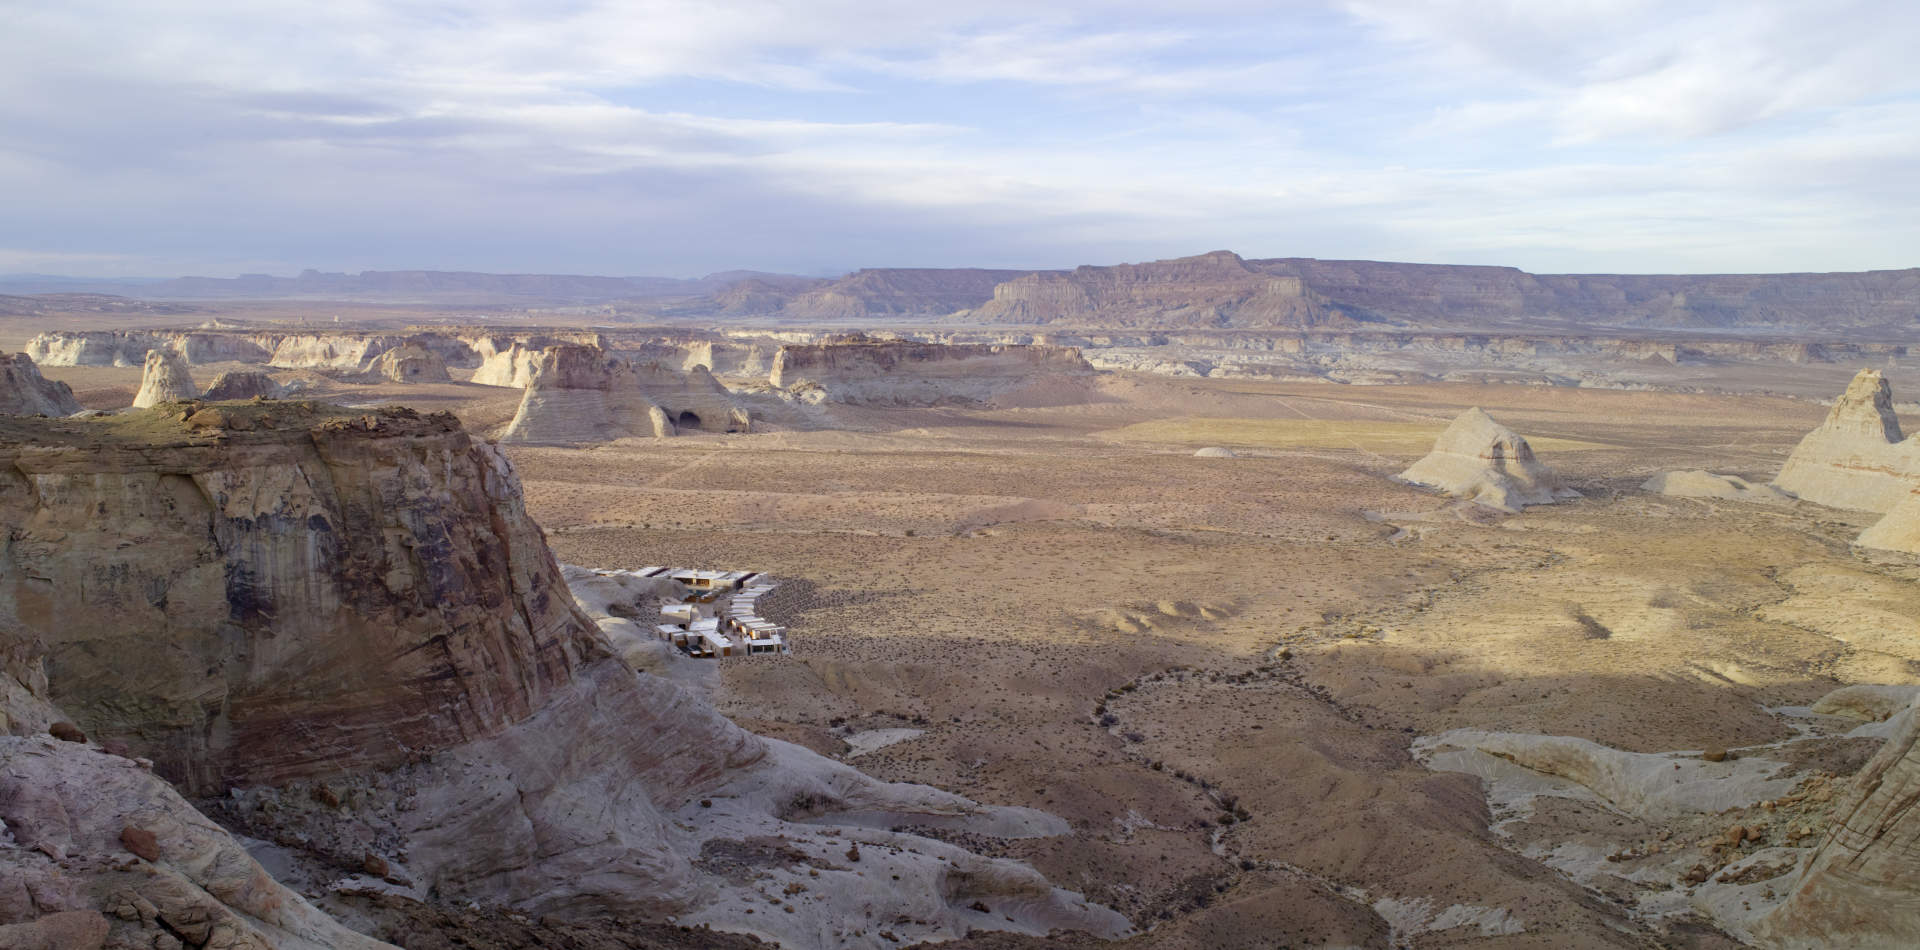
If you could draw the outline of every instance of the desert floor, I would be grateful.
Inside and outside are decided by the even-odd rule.
[[[714,700],[748,728],[845,756],[848,729],[913,728],[921,734],[848,760],[882,778],[930,783],[990,803],[1039,807],[1071,820],[1073,837],[965,843],[1022,859],[1148,928],[1135,945],[1157,947],[1398,946],[1445,947],[1734,946],[1682,912],[1652,923],[1625,911],[1639,885],[1627,878],[1577,884],[1498,832],[1478,778],[1424,768],[1409,752],[1415,738],[1465,728],[1574,736],[1641,753],[1791,741],[1796,731],[1769,707],[1804,705],[1842,683],[1920,683],[1920,569],[1852,552],[1847,541],[1873,518],[1802,503],[1778,507],[1647,495],[1637,486],[1656,471],[1703,468],[1765,481],[1825,408],[1806,400],[1503,386],[1346,387],[1101,376],[1081,404],[994,409],[838,409],[834,430],[770,424],[771,432],[626,441],[585,449],[510,447],[534,514],[563,562],[615,569],[655,564],[765,570],[785,581],[765,611],[792,625],[795,655],[721,661]],[[1519,432],[1584,498],[1514,516],[1487,515],[1393,481],[1456,412],[1476,404]],[[469,385],[349,387],[319,379],[314,394],[459,411],[475,428],[498,430],[519,394]],[[1610,849],[1663,832],[1604,809],[1569,805],[1536,816],[1524,833]],[[91,405],[125,404],[138,370],[52,369]],[[1872,747],[1829,742],[1794,751],[1844,777]],[[1193,458],[1204,445],[1231,446],[1241,458]],[[1020,938],[980,935],[976,946],[1020,946]]]

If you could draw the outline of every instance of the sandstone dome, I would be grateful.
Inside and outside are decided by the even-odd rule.
[[[191,377],[185,359],[174,351],[156,349],[147,351],[141,387],[132,404],[133,408],[147,408],[161,403],[189,400],[199,397],[199,391]]]
[[[1536,459],[1526,439],[1497,422],[1476,406],[1460,414],[1438,437],[1431,452],[1399,475],[1398,480],[1418,486],[1432,488],[1503,511],[1516,512],[1527,505],[1549,504],[1563,498],[1578,497],[1578,493],[1564,486],[1556,474]]]
[[[1195,458],[1238,458],[1237,453],[1224,447],[1206,447],[1198,450],[1193,454]]]
[[[44,379],[32,358],[25,353],[15,354],[0,353],[0,414],[65,416],[81,411],[81,407],[75,399],[71,389],[66,383]]]
[[[444,357],[419,343],[411,341],[382,353],[374,362],[373,372],[391,381],[406,383],[447,382],[451,379]]]

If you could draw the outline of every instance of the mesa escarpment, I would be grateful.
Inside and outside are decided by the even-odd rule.
[[[1093,375],[1094,370],[1074,348],[1039,345],[961,345],[873,339],[855,336],[816,344],[783,345],[775,358],[768,383],[791,394],[812,396],[835,402],[883,405],[932,405],[941,403],[987,401],[1022,387],[1050,380],[1066,380]]]
[[[67,383],[44,379],[29,355],[0,353],[0,414],[66,416],[82,410]]]
[[[526,518],[512,468],[447,416],[357,412],[308,403],[188,404],[90,419],[0,421],[1,600],[9,649],[46,652],[46,693],[96,741],[154,759],[156,772],[217,798],[222,819],[295,849],[302,874],[339,877],[342,865],[440,897],[563,915],[665,914],[805,946],[888,947],[899,939],[948,939],[978,928],[1084,929],[1109,937],[1126,932],[1124,919],[1054,888],[1025,865],[833,817],[842,812],[883,816],[881,827],[931,821],[998,837],[1062,834],[1064,823],[1033,811],[989,808],[924,786],[885,784],[799,748],[748,734],[669,682],[630,670],[569,595],[539,529]],[[250,895],[280,893],[251,860],[215,857],[223,831],[195,850],[179,850],[174,825],[157,825],[156,865],[252,879]],[[760,870],[796,909],[780,915],[708,858],[779,839],[779,859]],[[107,801],[101,824],[152,822],[163,789],[152,777]],[[892,922],[893,938],[834,924],[867,913]],[[87,865],[77,875],[94,894],[111,894],[112,878]],[[306,921],[312,941],[262,945],[329,946],[325,921]]]

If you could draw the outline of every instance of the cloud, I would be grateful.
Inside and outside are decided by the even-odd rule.
[[[194,270],[396,267],[691,273],[741,266],[810,270],[890,264],[1050,266],[1235,247],[1248,253],[1454,260],[1572,269],[1855,267],[1892,265],[1920,236],[1906,214],[1920,157],[1915,81],[1902,66],[1911,5],[1855,3],[1822,16],[1782,3],[1519,2],[1512,0],[1263,4],[1235,2],[928,5],[839,0],[816,2],[343,2],[318,6],[188,0],[160,7],[74,0],[21,9],[0,44],[0,179],[20,234],[78,269],[152,265]]]

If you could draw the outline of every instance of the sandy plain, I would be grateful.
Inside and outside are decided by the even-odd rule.
[[[588,449],[510,447],[534,514],[562,561],[610,569],[665,564],[765,570],[787,583],[764,611],[792,627],[794,656],[723,661],[713,693],[721,709],[748,727],[840,755],[847,730],[913,728],[920,734],[859,756],[858,767],[883,778],[931,783],[988,803],[1037,807],[1069,819],[1072,837],[963,843],[1019,859],[1135,920],[1140,947],[1520,947],[1737,946],[1700,914],[1631,910],[1652,885],[1623,873],[1577,881],[1527,852],[1528,839],[1618,850],[1662,831],[1609,808],[1558,802],[1521,827],[1501,824],[1474,776],[1428,770],[1411,754],[1416,738],[1464,728],[1574,736],[1639,753],[1778,745],[1844,779],[1872,747],[1799,735],[1780,712],[1849,682],[1920,683],[1920,569],[1849,549],[1872,515],[1645,495],[1637,485],[1659,470],[1706,468],[1764,482],[1825,409],[1811,400],[1512,386],[1336,387],[1103,375],[1077,405],[988,409],[838,409],[835,427],[618,442]],[[1508,517],[1486,514],[1392,481],[1457,411],[1477,404],[1522,434],[1585,498]],[[316,378],[313,396],[454,410],[482,432],[504,425],[519,393],[464,384],[363,386]],[[125,405],[138,370],[51,368],[93,406]],[[962,945],[1023,947],[1025,938],[983,933]],[[1230,445],[1237,459],[1193,458],[1197,446]],[[1832,367],[1836,393],[1852,368]]]

